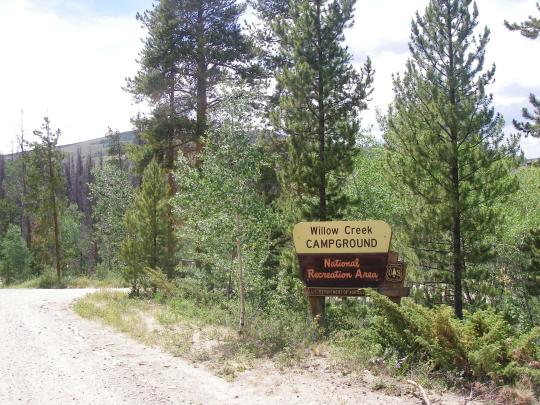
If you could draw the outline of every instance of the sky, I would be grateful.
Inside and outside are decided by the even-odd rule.
[[[138,68],[137,59],[145,32],[135,17],[136,13],[152,7],[152,0],[0,0],[0,15],[4,16],[0,29],[0,152],[7,153],[16,148],[13,142],[23,123],[26,136],[31,137],[32,131],[40,128],[44,116],[49,116],[53,129],[60,128],[62,134],[60,143],[67,144],[103,136],[109,127],[123,131],[132,130],[130,118],[146,110],[146,106],[136,104],[131,95],[122,89],[126,78],[134,76]],[[363,117],[364,126],[371,126],[375,135],[381,137],[374,113],[377,108],[384,112],[392,99],[392,73],[402,72],[409,54],[408,47],[411,20],[417,10],[423,12],[429,0],[357,0],[354,26],[346,32],[346,42],[353,57],[353,63],[360,67],[368,55],[372,59],[375,75],[373,99]],[[480,27],[487,26],[491,29],[491,39],[486,51],[486,66],[496,61],[496,81],[488,90],[493,93],[495,109],[504,116],[506,122],[505,133],[515,132],[511,124],[513,118],[520,119],[522,107],[528,106],[528,94],[532,92],[540,95],[540,76],[537,72],[540,60],[540,39],[534,41],[507,30],[502,23],[506,20],[520,22],[536,12],[535,0],[478,0]],[[521,145],[526,157],[540,157],[540,139],[522,139]]]

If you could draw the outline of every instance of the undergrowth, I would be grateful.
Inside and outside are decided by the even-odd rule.
[[[245,328],[239,334],[237,324],[238,304],[233,300],[218,299],[218,295],[207,292],[194,294],[188,289],[179,290],[173,298],[166,298],[159,294],[153,300],[146,297],[130,298],[127,293],[115,291],[102,291],[90,294],[75,303],[74,309],[82,317],[101,320],[106,324],[118,330],[129,334],[144,343],[161,346],[174,355],[185,357],[196,362],[203,362],[219,374],[227,378],[233,378],[237,373],[250,368],[257,359],[272,358],[280,365],[288,365],[304,356],[309,345],[315,335],[315,331],[307,316],[283,309],[278,316],[269,318],[264,311],[249,308]]]
[[[508,388],[507,393],[512,386],[528,389],[537,396],[540,394],[540,326],[527,331],[522,331],[507,322],[503,316],[490,309],[477,311],[473,313],[465,312],[463,320],[456,319],[450,306],[427,308],[408,300],[400,307],[386,298],[374,292],[369,292],[373,305],[373,313],[370,324],[370,338],[380,346],[387,361],[396,363],[395,369],[405,373],[421,364],[429,364],[432,374],[438,373],[446,376],[447,380],[457,385],[473,382],[488,383],[495,386]]]
[[[222,292],[207,292],[185,285],[177,289],[173,297],[165,297],[159,293],[153,298],[130,298],[123,292],[100,292],[89,295],[75,305],[76,311],[84,317],[101,319],[106,323],[147,343],[160,345],[175,355],[180,355],[197,362],[203,362],[223,376],[232,378],[238,372],[250,368],[257,359],[270,358],[283,365],[289,365],[317,352],[327,353],[333,365],[346,372],[361,372],[367,368],[376,375],[396,377],[400,379],[413,379],[425,387],[439,390],[448,388],[473,389],[477,392],[497,390],[498,399],[508,403],[531,403],[540,386],[540,327],[524,332],[512,326],[500,315],[491,310],[466,313],[462,321],[455,318],[451,309],[445,306],[426,308],[407,300],[400,306],[374,292],[369,293],[368,303],[363,305],[352,299],[329,299],[327,306],[327,326],[324,332],[314,327],[306,313],[292,310],[275,303],[265,309],[248,307],[246,325],[242,333],[238,333],[238,303],[233,299],[224,299]],[[155,319],[155,324],[148,325],[148,318]]]

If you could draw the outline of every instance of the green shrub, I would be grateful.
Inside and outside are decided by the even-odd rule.
[[[368,293],[372,301],[375,314],[371,327],[374,333],[374,339],[390,355],[397,355],[408,368],[423,362],[430,362],[436,370],[450,371],[470,379],[494,381],[499,384],[527,382],[533,387],[540,387],[540,328],[535,328],[527,333],[522,333],[507,322],[503,316],[490,309],[464,314],[464,320],[456,319],[450,307],[441,306],[430,309],[415,304],[407,299],[401,307],[393,303],[387,298],[372,291]]]
[[[63,288],[66,286],[62,285],[59,285],[57,276],[55,272],[51,269],[47,269],[49,270],[46,270],[38,277],[37,288],[43,289],[58,288]]]

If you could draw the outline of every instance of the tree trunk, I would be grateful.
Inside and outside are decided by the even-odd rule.
[[[319,221],[327,221],[326,188],[326,167],[325,144],[325,116],[323,70],[324,60],[322,42],[321,11],[321,1],[317,0],[317,18],[316,22],[317,26],[318,58],[318,78],[317,82],[318,108],[318,136],[319,170]],[[310,303],[312,310],[312,314],[319,325],[323,326],[325,323],[325,296],[320,297],[310,297]]]
[[[463,268],[461,246],[461,226],[459,214],[459,210],[453,214],[452,233],[453,255],[454,285],[454,308],[455,314],[459,319],[463,319],[463,309],[462,286],[462,276]]]
[[[166,216],[166,258],[164,268],[166,275],[169,280],[173,278],[174,267],[173,258],[175,254],[175,240],[172,207],[170,203],[167,203]],[[165,169],[167,170],[167,196],[170,198],[174,197],[176,189],[173,175],[175,154],[176,150],[174,145],[176,137],[176,125],[172,125],[172,130],[167,137],[167,144],[164,156]],[[169,119],[172,121],[176,118],[175,99],[175,73],[173,70],[170,74],[169,103],[170,115]]]
[[[325,117],[324,94],[323,71],[324,61],[323,61],[322,38],[320,15],[321,15],[321,7],[320,0],[317,0],[317,31],[318,53],[318,116],[319,114],[318,121],[319,165],[319,221],[326,221],[327,217],[326,206],[326,176],[325,153]]]
[[[21,171],[22,193],[21,203],[23,220],[23,227],[25,231],[25,239],[27,248],[31,249],[31,242],[32,236],[31,225],[29,217],[26,208],[27,184],[26,152],[24,148],[24,131],[21,127],[21,136],[19,140],[20,144],[21,154]]]
[[[245,292],[243,272],[242,259],[241,249],[240,232],[241,226],[240,222],[240,218],[238,214],[236,214],[237,238],[236,237],[237,251],[238,275],[239,290],[240,302],[239,327],[239,332],[242,333],[245,325]]]
[[[453,115],[451,121],[450,135],[452,146],[452,153],[450,165],[452,189],[451,201],[452,207],[452,250],[453,262],[454,284],[454,308],[455,314],[459,319],[463,318],[462,274],[463,272],[463,261],[461,245],[462,244],[461,235],[460,185],[459,174],[459,154],[457,124]],[[448,78],[450,103],[453,107],[457,107],[454,59],[454,53],[452,31],[452,20],[450,12],[450,4],[447,2],[447,9],[446,26],[449,44],[448,54],[449,56]]]
[[[197,156],[200,152],[202,147],[200,139],[204,134],[206,128],[207,114],[207,66],[205,54],[204,31],[203,7],[201,2],[198,9],[197,20],[197,95],[196,118],[196,130]]]
[[[58,209],[56,196],[55,189],[55,185],[56,181],[52,165],[52,145],[49,144],[47,145],[48,155],[49,186],[49,188],[53,214],[54,240],[55,245],[56,267],[57,277],[59,285],[61,282],[61,270],[62,266],[61,259],[60,233],[59,226]]]

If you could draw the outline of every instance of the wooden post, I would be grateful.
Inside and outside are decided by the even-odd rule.
[[[309,304],[310,304],[311,312],[313,319],[317,322],[318,326],[325,326],[325,296],[308,296]]]

